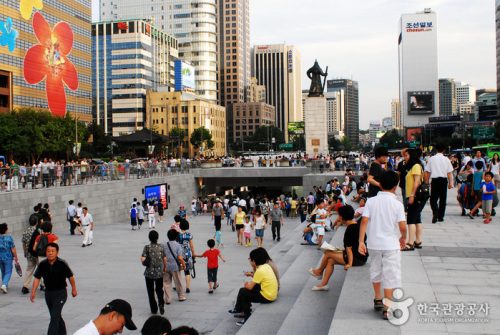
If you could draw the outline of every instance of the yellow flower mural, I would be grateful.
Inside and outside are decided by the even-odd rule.
[[[43,0],[20,0],[20,10],[21,14],[24,19],[29,20],[31,17],[33,10],[34,9],[41,10],[43,7]]]

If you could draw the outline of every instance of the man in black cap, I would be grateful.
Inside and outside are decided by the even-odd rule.
[[[124,327],[130,330],[136,330],[137,328],[132,319],[132,310],[131,306],[127,301],[120,299],[115,299],[104,306],[97,318],[91,321],[74,333],[74,335],[112,335],[117,333],[121,333]]]

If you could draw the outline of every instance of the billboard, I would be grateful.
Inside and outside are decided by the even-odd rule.
[[[187,63],[180,60],[175,60],[175,91],[195,90],[195,68],[191,65]]]
[[[165,182],[164,184],[152,185],[145,186],[144,191],[145,198],[148,203],[153,202],[161,202],[163,206],[164,209],[168,209],[168,186]]]
[[[414,127],[412,128],[406,128],[406,141],[411,142],[419,141],[421,139],[422,133],[422,128],[420,127]]]
[[[409,91],[408,94],[408,114],[411,115],[434,114],[434,91]]]

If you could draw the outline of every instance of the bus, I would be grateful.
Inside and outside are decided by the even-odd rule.
[[[500,144],[485,144],[477,146],[471,148],[475,151],[479,150],[480,151],[484,154],[483,155],[489,159],[492,159],[494,154],[496,153],[500,155]]]

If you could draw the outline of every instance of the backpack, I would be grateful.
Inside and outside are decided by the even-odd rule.
[[[49,243],[47,234],[41,234],[40,239],[36,247],[36,255],[39,257],[45,257],[46,255],[46,250],[47,246]]]

